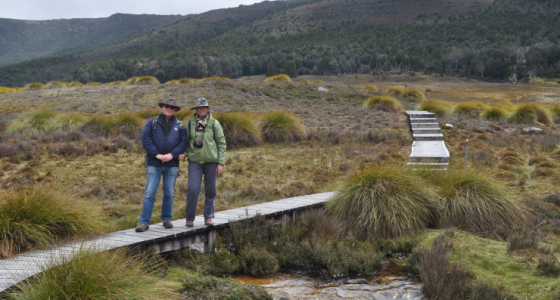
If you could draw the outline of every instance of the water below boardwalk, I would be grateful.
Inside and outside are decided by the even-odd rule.
[[[273,296],[275,300],[286,299],[374,299],[378,300],[391,299],[422,299],[423,295],[421,291],[421,286],[418,280],[409,275],[407,271],[394,265],[389,263],[383,265],[380,269],[370,276],[352,278],[336,279],[320,279],[308,272],[294,271],[284,271],[276,275],[262,278],[242,275],[233,277],[234,280],[248,284],[257,284],[264,288]]]

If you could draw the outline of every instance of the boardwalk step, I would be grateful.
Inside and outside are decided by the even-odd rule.
[[[440,132],[440,134],[413,134],[413,140],[416,141],[443,141],[443,136]]]
[[[441,130],[438,128],[412,128],[413,135],[414,134],[436,134],[441,133]]]
[[[411,123],[411,128],[440,128],[438,123]]]
[[[437,119],[433,118],[419,118],[421,119],[415,118],[408,119],[412,125],[412,123],[437,123]]]
[[[436,114],[425,111],[405,111],[405,114],[409,116],[409,118],[435,118],[435,115]]]

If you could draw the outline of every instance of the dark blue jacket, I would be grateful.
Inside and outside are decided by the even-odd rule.
[[[163,167],[179,167],[179,162],[178,157],[185,152],[188,142],[187,132],[184,126],[180,125],[174,116],[170,120],[168,135],[166,137],[162,119],[164,116],[160,115],[157,120],[156,128],[152,131],[152,119],[149,119],[143,130],[141,140],[148,156],[148,166]],[[170,153],[173,155],[173,160],[165,163],[155,157],[159,154],[167,154]]]

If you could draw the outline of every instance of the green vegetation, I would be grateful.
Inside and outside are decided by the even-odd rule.
[[[25,86],[25,90],[39,90],[44,88],[46,86],[42,83],[38,82],[33,82],[31,83],[30,83]]]
[[[417,102],[425,100],[426,98],[423,93],[417,90],[411,89],[407,89],[402,95],[402,97],[411,101],[413,101]]]
[[[0,94],[9,93],[17,92],[18,91],[14,88],[12,88],[0,86]]]
[[[67,83],[66,86],[69,87],[80,87],[84,86],[84,84],[80,82],[74,81],[73,82]]]
[[[180,83],[179,80],[171,80],[165,83],[166,84],[176,84]]]
[[[74,130],[77,130],[83,126],[87,121],[85,117],[80,114],[76,113],[61,113],[63,114],[58,114],[53,118],[49,120],[46,131],[47,132],[65,131],[66,132]]]
[[[50,89],[61,88],[66,86],[66,83],[65,83],[58,81],[52,81],[48,83],[46,83],[48,84],[44,87]]]
[[[421,110],[423,110],[434,113],[436,116],[440,117],[446,115],[451,109],[451,104],[442,100],[434,99],[429,101],[425,100],[420,103],[418,107]]]
[[[9,125],[6,131],[13,133],[20,133],[28,135],[39,134],[49,134],[52,126],[50,124],[56,115],[55,111],[47,110],[37,110],[25,113],[21,115]]]
[[[105,229],[101,212],[95,205],[78,199],[55,188],[42,185],[37,185],[17,190],[8,190],[0,194],[0,237],[0,258],[8,257],[34,248],[38,246],[43,246],[64,240],[68,238],[84,237],[89,235],[102,233]]]
[[[520,124],[533,124],[537,122],[537,121],[544,124],[548,124],[552,123],[552,118],[549,111],[541,105],[536,103],[528,103],[519,105],[514,113],[510,116],[509,121],[513,123]]]
[[[223,129],[228,149],[233,149],[241,147],[249,147],[258,145],[262,143],[261,135],[258,123],[257,116],[248,113],[232,112],[226,113],[217,113],[212,116],[220,122]]]
[[[471,101],[467,102],[462,102],[456,105],[453,111],[453,114],[470,117],[473,118],[479,118],[480,115],[485,109],[489,108],[487,103],[484,103],[480,101]]]
[[[507,111],[506,111],[502,108],[498,106],[494,106],[482,112],[481,119],[492,121],[501,121],[507,119],[508,115]]]
[[[87,82],[86,85],[92,86],[101,85],[101,83],[99,82]]]
[[[551,104],[553,105],[548,105],[547,107],[551,113],[554,123],[560,123],[560,105],[558,104]]]
[[[303,140],[307,135],[300,119],[296,116],[284,110],[272,112],[263,115],[260,124],[262,134],[264,141],[271,143],[288,142],[294,142]]]
[[[127,82],[127,84],[132,85],[151,85],[160,84],[160,83],[157,78],[156,78],[152,76],[142,76],[138,77],[134,77],[130,78]]]
[[[270,81],[288,82],[291,82],[291,80],[289,76],[285,74],[277,74],[279,75],[272,76],[265,79],[265,81],[269,82]]]
[[[401,166],[376,166],[353,175],[326,206],[328,212],[347,223],[357,236],[373,241],[380,237],[393,238],[412,234],[426,228],[437,217],[434,213],[437,206],[436,197],[433,189],[427,185],[418,177]]]
[[[366,89],[372,92],[374,92],[378,90],[376,86],[368,84],[364,85],[354,85],[353,87],[355,88]]]
[[[402,110],[402,104],[396,99],[391,97],[385,96],[374,96],[370,97],[364,102],[363,107],[366,108],[370,107],[371,108],[378,110],[393,112],[397,112],[401,110]]]
[[[96,252],[94,248],[82,248],[71,255],[59,257],[63,262],[56,265],[53,259],[53,265],[42,266],[42,273],[29,282],[24,282],[17,286],[22,290],[14,292],[9,295],[10,299],[19,300],[77,299],[171,299],[178,296],[175,291],[177,285],[158,278],[150,264],[148,257],[139,255],[135,256],[129,251],[123,248],[116,250],[100,252]]]
[[[205,300],[218,299],[230,299],[263,300],[273,300],[272,296],[267,293],[264,289],[256,285],[245,285],[230,279],[220,278],[209,276],[205,276],[198,274],[187,273],[183,278],[183,283],[181,289],[182,294],[191,299],[201,299]]]

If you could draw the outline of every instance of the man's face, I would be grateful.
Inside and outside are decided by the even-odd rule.
[[[167,117],[171,117],[174,113],[176,111],[176,107],[171,105],[166,104],[162,106],[162,113]]]

